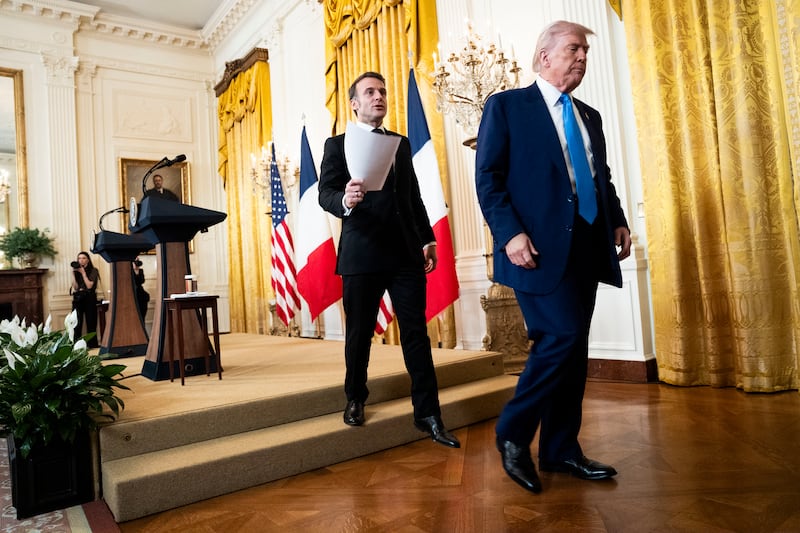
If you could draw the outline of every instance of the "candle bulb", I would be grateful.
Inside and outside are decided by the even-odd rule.
[[[251,169],[255,170],[256,168],[256,158],[255,154],[251,153],[250,155],[251,161]]]

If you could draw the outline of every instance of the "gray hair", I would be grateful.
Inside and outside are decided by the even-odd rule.
[[[572,34],[581,35],[585,37],[595,34],[594,31],[580,24],[563,20],[559,20],[552,23],[544,28],[537,41],[532,67],[534,72],[539,72],[541,68],[541,53],[551,51],[559,37],[566,34]]]

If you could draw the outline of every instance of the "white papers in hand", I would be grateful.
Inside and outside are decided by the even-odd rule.
[[[366,191],[377,191],[382,189],[390,169],[394,162],[395,156],[401,137],[394,135],[380,135],[360,127],[349,121],[345,132],[344,147],[348,171],[352,179],[364,181]]]

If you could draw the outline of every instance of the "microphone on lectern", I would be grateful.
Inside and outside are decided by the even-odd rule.
[[[101,231],[106,231],[103,225],[103,221],[106,216],[113,213],[127,213],[130,211],[124,207],[119,207],[108,211],[101,215],[98,222],[98,225]]]
[[[172,165],[186,160],[186,155],[184,154],[178,154],[174,159],[170,160],[166,161],[168,162],[163,166],[167,167]]]

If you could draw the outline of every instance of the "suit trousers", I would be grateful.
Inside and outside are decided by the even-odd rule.
[[[368,396],[367,377],[370,352],[380,301],[385,291],[389,291],[399,328],[401,344],[405,365],[411,379],[411,395],[415,418],[440,415],[437,383],[425,318],[426,295],[425,291],[427,282],[423,268],[412,268],[392,272],[343,275],[343,301],[346,318],[345,360],[346,364],[345,393],[348,400],[365,402]]]
[[[98,314],[96,293],[92,290],[73,293],[72,309],[77,311],[77,323],[75,329],[75,337],[76,339],[84,335],[95,332],[99,335],[97,331],[97,320]],[[86,343],[89,348],[95,348],[99,346],[100,339],[97,335]],[[86,329],[85,333],[82,332],[84,322],[86,325]]]
[[[577,458],[583,454],[577,439],[582,419],[582,407],[588,364],[588,335],[595,303],[599,277],[594,266],[598,264],[606,241],[600,229],[601,222],[590,225],[576,215],[568,264],[561,282],[552,293],[541,295],[514,290],[525,320],[529,336],[533,344],[513,397],[506,405],[500,415],[496,429],[498,437],[529,448],[539,428],[539,459],[553,462]]]

